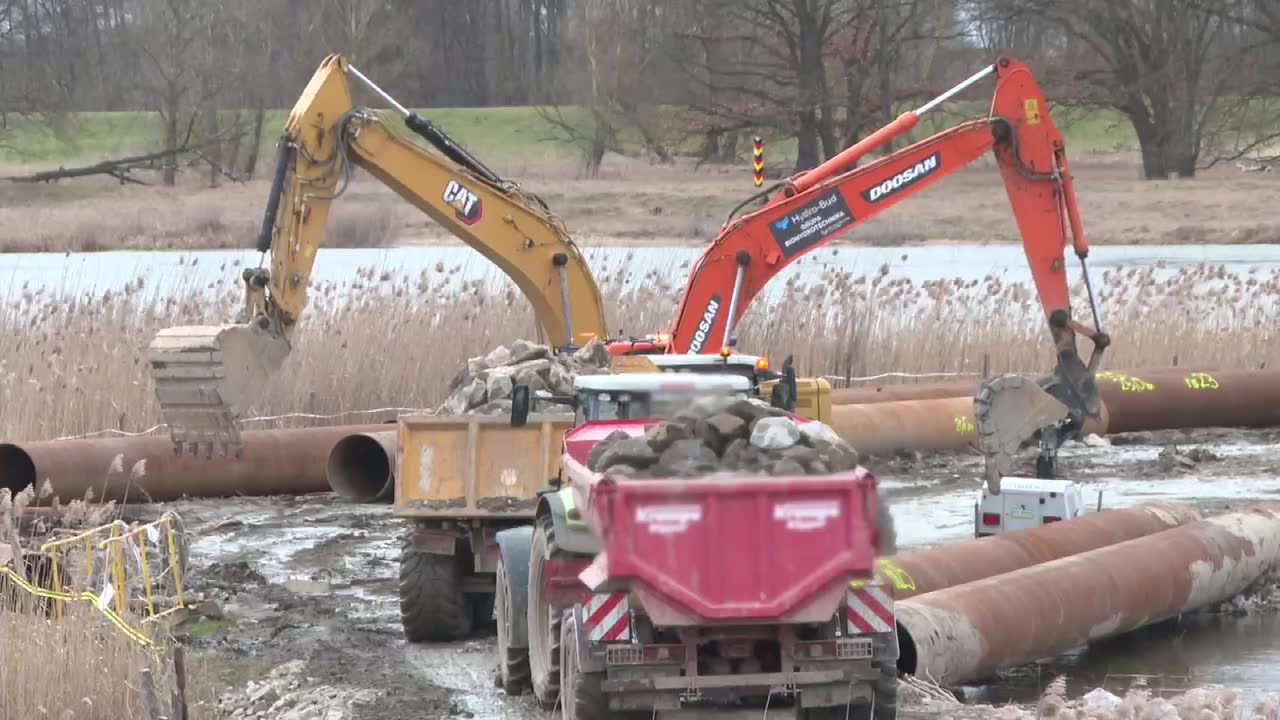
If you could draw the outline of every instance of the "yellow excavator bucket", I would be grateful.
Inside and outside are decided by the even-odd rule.
[[[211,455],[216,448],[220,453],[239,452],[241,441],[237,421],[265,389],[269,376],[281,367],[291,347],[286,340],[250,324],[231,324],[214,326],[178,326],[159,331],[148,347],[148,360],[163,418],[169,427],[176,451],[180,454],[186,449]]]

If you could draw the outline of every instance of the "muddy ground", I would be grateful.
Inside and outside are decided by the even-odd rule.
[[[423,718],[546,718],[529,695],[510,699],[492,684],[493,641],[490,633],[462,642],[438,645],[407,645],[399,627],[397,588],[399,541],[405,527],[386,506],[357,505],[319,496],[180,501],[153,508],[178,510],[193,533],[191,586],[207,598],[198,616],[180,626],[201,665],[236,693],[225,714],[252,717],[250,696],[258,693],[257,709],[306,701],[325,705],[325,720],[403,720]],[[1033,706],[1041,690],[1060,672],[1073,677],[1068,691],[1076,696],[1101,685],[1117,693],[1136,676],[1147,676],[1162,688],[1217,682],[1253,694],[1280,688],[1280,624],[1273,615],[1254,615],[1157,628],[1136,641],[1121,641],[1008,672],[992,684],[963,690],[969,702]],[[1111,447],[1074,446],[1063,451],[1062,470],[1085,485],[1087,496],[1102,488],[1104,506],[1125,506],[1156,499],[1183,500],[1215,512],[1233,510],[1260,500],[1280,500],[1280,432],[1199,432],[1115,437]],[[981,465],[975,456],[949,455],[870,461],[893,505],[901,545],[910,547],[963,539],[971,534],[973,498]],[[904,718],[984,716],[982,707],[905,707]],[[255,684],[290,660],[288,686],[294,690],[282,704],[276,689]],[[1177,442],[1181,459],[1164,448]],[[733,715],[760,718],[760,709]],[[789,717],[780,707],[769,716]]]

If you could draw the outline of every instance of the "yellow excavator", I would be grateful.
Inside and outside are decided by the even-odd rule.
[[[429,121],[403,106],[338,54],[325,58],[291,111],[279,143],[274,177],[258,240],[259,266],[244,270],[245,304],[233,324],[171,327],[160,331],[149,346],[148,357],[162,412],[179,455],[238,452],[242,444],[236,420],[253,402],[290,352],[290,338],[304,310],[316,253],[323,242],[330,205],[346,191],[354,165],[362,168],[498,266],[522,290],[549,342],[557,348],[580,346],[594,338],[609,339],[601,293],[584,258],[562,222],[541,199],[491,170]],[[642,363],[648,369],[714,372],[727,366],[756,380],[783,375],[757,366],[758,358],[745,355],[662,355],[662,345],[649,343],[653,359]],[[791,401],[813,418],[831,406],[826,381],[803,380],[798,394],[791,381]],[[353,80],[382,98],[401,117],[352,105]],[[646,354],[644,342],[627,342],[613,349],[617,354]]]

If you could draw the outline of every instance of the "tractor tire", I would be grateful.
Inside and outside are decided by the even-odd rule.
[[[416,551],[411,533],[402,546],[399,581],[399,594],[402,627],[408,642],[436,642],[457,640],[470,634],[474,626],[474,609],[463,592],[461,583],[469,553],[457,552],[451,556],[438,555]]]
[[[543,562],[561,554],[555,539],[554,524],[550,516],[543,516],[536,521],[530,549],[528,621],[528,652],[531,681],[534,695],[543,708],[549,710],[554,708],[559,698],[560,686],[561,636],[562,612],[554,609],[545,599],[543,584]]]
[[[527,647],[510,647],[510,641],[513,633],[512,620],[517,614],[527,615],[527,595],[524,588],[518,592],[510,587],[510,578],[505,568],[505,563],[499,560],[496,577],[496,590],[494,601],[497,629],[497,649],[499,662],[498,675],[498,684],[507,695],[518,696],[530,685],[529,651]]]
[[[572,611],[566,611],[562,620],[562,630],[561,645],[563,656],[560,664],[561,720],[647,720],[652,717],[652,713],[643,711],[617,711],[609,709],[608,698],[601,687],[606,675],[601,672],[582,672],[578,653],[577,624],[572,615]]]

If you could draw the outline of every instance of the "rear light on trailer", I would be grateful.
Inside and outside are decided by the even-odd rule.
[[[683,645],[631,644],[609,644],[606,649],[606,665],[683,665],[685,661],[685,649]]]
[[[982,513],[982,522],[984,526],[1000,526],[1000,515],[997,513]]]
[[[1053,516],[1043,516],[1043,523],[1046,524],[1062,521],[1062,517]]]
[[[829,641],[821,641],[799,642],[794,645],[793,656],[796,660],[839,660],[868,659],[873,657],[873,641],[869,638],[847,638]]]

